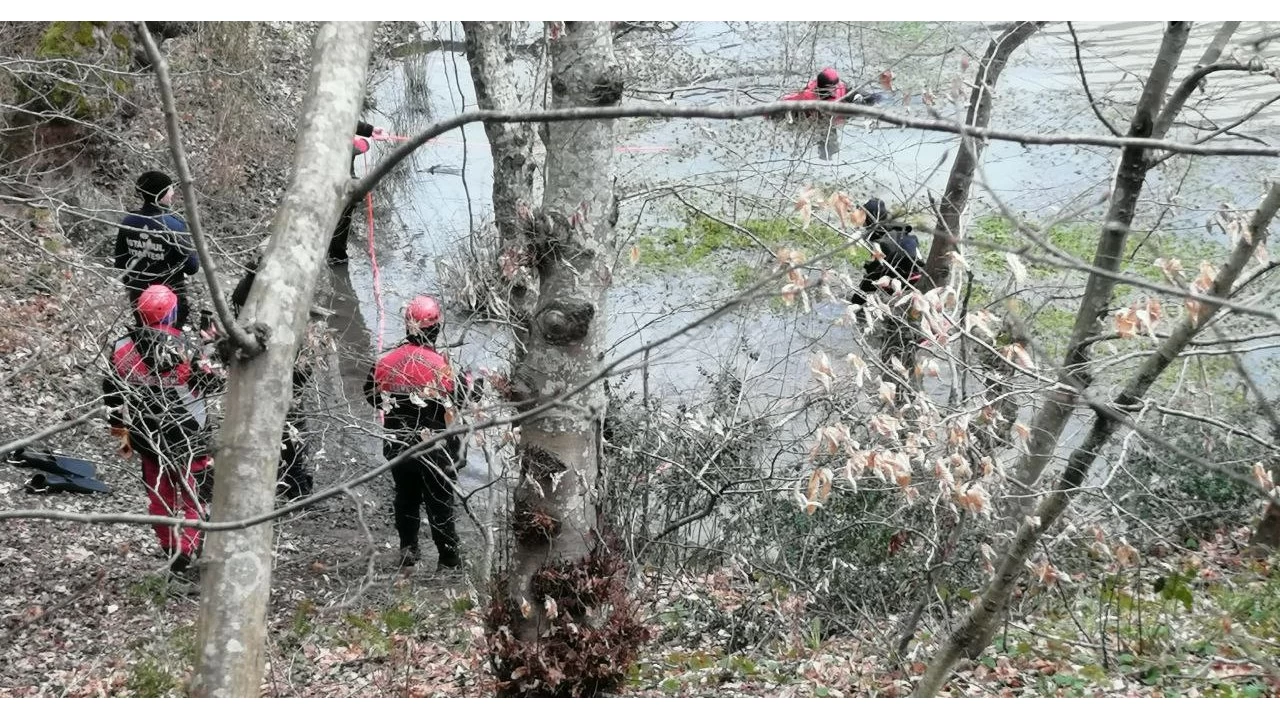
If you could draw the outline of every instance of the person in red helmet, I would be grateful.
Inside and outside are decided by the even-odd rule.
[[[471,400],[479,390],[480,382],[458,377],[447,359],[434,349],[442,324],[442,309],[434,297],[419,295],[405,307],[406,340],[380,357],[369,373],[364,389],[369,403],[385,412],[383,454],[388,461],[433,433],[446,430],[455,408]],[[392,468],[395,490],[393,512],[400,545],[401,566],[413,566],[419,559],[420,507],[425,503],[432,537],[438,553],[438,569],[455,568],[461,564],[454,512],[454,482],[461,465],[462,442],[455,436]]]
[[[800,91],[783,96],[782,101],[828,101],[837,102],[846,100],[847,89],[835,69],[829,67],[824,69]],[[839,135],[838,128],[845,124],[846,118],[840,115],[834,115],[825,125],[826,131],[817,143],[821,159],[828,159],[839,151]],[[807,112],[802,116],[807,120],[823,120],[829,117],[815,112]]]
[[[814,101],[818,100],[835,101],[843,99],[847,92],[846,86],[840,79],[836,70],[829,67],[824,69],[800,91],[789,94],[782,97],[782,101]],[[835,121],[839,123],[845,122],[843,116],[836,116]]]
[[[140,293],[134,309],[140,325],[115,342],[110,352],[110,369],[102,385],[112,435],[117,439],[121,457],[139,456],[151,515],[199,520],[203,515],[196,475],[207,471],[212,461],[209,448],[210,434],[205,395],[221,386],[221,378],[175,326],[179,305],[178,296],[166,285],[153,284]],[[197,529],[157,524],[152,527],[175,575],[184,575],[201,548],[201,535]]]
[[[328,261],[330,265],[345,264],[348,260],[348,243],[352,216],[361,199],[357,199],[344,206],[331,237],[328,253]],[[355,180],[355,158],[369,151],[371,144],[370,140],[382,140],[390,138],[389,130],[358,120],[355,134],[352,139],[352,154],[351,177]]]

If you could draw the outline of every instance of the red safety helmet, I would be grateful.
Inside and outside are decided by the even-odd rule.
[[[156,284],[148,287],[142,292],[137,302],[137,312],[144,325],[151,326],[171,325],[176,319],[178,304],[178,299],[176,295],[168,286]]]
[[[438,301],[433,297],[425,295],[418,295],[405,307],[404,316],[407,334],[416,334],[421,331],[436,326],[441,322],[442,312]]]
[[[835,86],[839,81],[839,77],[837,72],[834,68],[828,67],[820,72],[817,77],[817,84],[820,86]]]

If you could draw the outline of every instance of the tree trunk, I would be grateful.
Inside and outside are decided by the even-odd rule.
[[[546,187],[543,206],[530,240],[538,259],[539,299],[524,361],[516,370],[518,385],[529,389],[533,403],[540,404],[591,378],[597,370],[603,347],[609,268],[614,231],[608,215],[614,202],[612,187],[614,121],[552,123],[549,132]],[[544,514],[553,518],[558,529],[550,539],[516,529],[517,544],[509,589],[512,599],[529,598],[529,582],[535,570],[548,561],[582,559],[594,545],[595,520],[593,492],[597,474],[594,422],[604,407],[603,393],[594,389],[580,394],[570,404],[520,426],[521,485],[515,494],[518,524],[523,513]],[[620,86],[600,94],[617,74],[609,23],[568,23],[561,38],[552,43],[553,107],[612,105],[620,101]],[[517,636],[535,641],[542,626],[542,613],[538,611],[517,625]]]
[[[296,158],[291,183],[271,226],[271,237],[251,293],[240,317],[250,319],[267,347],[261,355],[231,362],[224,421],[216,453],[216,479],[212,505],[214,521],[235,521],[272,510],[281,432],[291,391],[291,374],[327,242],[347,189],[351,136],[363,90],[375,23],[322,23],[315,35],[311,77],[299,127]],[[263,673],[266,618],[272,567],[272,523],[263,523],[241,530],[213,533],[206,540],[193,695],[209,697],[259,696]]]
[[[517,214],[518,207],[523,203],[532,206],[537,165],[534,159],[534,129],[527,123],[484,123],[493,159],[492,204],[502,252],[517,252],[523,244]],[[513,110],[520,108],[522,92],[512,71],[515,61],[511,22],[463,22],[465,48],[480,109]],[[528,279],[518,276],[511,279],[511,303],[517,325],[525,325],[536,298],[536,288],[530,286]],[[530,87],[522,89],[527,98],[534,89]]]
[[[1273,500],[1267,504],[1264,515],[1259,521],[1251,540],[1251,544],[1256,550],[1257,554],[1263,554],[1280,549],[1280,504]],[[1273,475],[1277,474],[1280,469],[1280,464],[1273,464],[1272,469]]]
[[[1027,454],[1018,470],[1018,481],[1027,486],[1034,485],[1051,459],[1065,425],[1073,411],[1077,392],[1092,384],[1085,367],[1090,357],[1090,340],[1111,301],[1116,282],[1107,276],[1090,274],[1059,376],[1059,389],[1053,389],[1032,422]],[[1024,562],[1040,534],[1065,508],[1069,498],[1062,493],[1052,493],[1035,510],[1041,521],[1036,527],[1020,521],[1014,541],[1006,551],[1001,566],[978,603],[942,645],[913,694],[921,698],[936,695],[962,652],[975,657],[989,644],[1014,582],[1022,574]],[[1128,146],[1123,150],[1112,196],[1093,263],[1096,268],[1116,272],[1148,167],[1142,149]],[[1171,22],[1166,29],[1158,55],[1146,82],[1128,132],[1128,137],[1148,137],[1189,34],[1190,22]],[[1082,451],[1092,453],[1097,447],[1098,437],[1092,432],[1074,458]],[[1066,473],[1073,472],[1070,462]]]
[[[1204,88],[1204,77],[1197,82],[1180,89],[1168,100],[1156,121],[1152,137],[1161,138],[1167,133],[1188,98],[1193,87]],[[1225,47],[1241,23],[1237,21],[1229,21],[1222,24],[1200,58],[1196,66],[1196,70],[1215,64]]]
[[[1123,150],[1111,198],[1093,263],[1095,267],[1112,272],[1118,271],[1124,246],[1145,179],[1147,168],[1143,150],[1129,146]],[[1092,382],[1084,368],[1090,358],[1091,338],[1111,301],[1116,283],[1112,278],[1092,273],[1087,281],[1059,378],[1061,386],[1083,389]],[[1190,23],[1173,22],[1166,32],[1156,61],[1145,85],[1127,135],[1131,137],[1148,137],[1189,33]],[[1046,405],[1033,420],[1027,456],[1019,469],[1018,480],[1029,487],[1035,483],[1052,457],[1063,429],[1073,409],[1075,391],[1055,390],[1050,392]]]
[[[530,202],[537,165],[533,157],[534,130],[528,123],[499,123],[487,122],[484,126],[493,157],[493,204],[495,221],[503,244],[516,244],[519,234],[516,211],[519,201]],[[480,109],[515,110],[520,107],[521,90],[511,68],[516,62],[513,47],[512,22],[478,22],[464,21],[465,48]],[[524,88],[526,97],[533,88]]]
[[[916,690],[916,696],[931,696],[938,691],[950,670],[950,665],[943,669],[940,661],[950,656],[953,665],[965,637],[991,637],[988,628],[994,627],[995,615],[988,609],[1001,607],[1006,601],[1013,585],[1022,574],[1033,547],[1063,514],[1070,503],[1071,493],[1080,488],[1087,478],[1099,451],[1112,436],[1121,423],[1119,414],[1138,406],[1158,377],[1186,348],[1190,342],[1212,319],[1220,307],[1207,303],[1201,317],[1194,320],[1187,315],[1178,327],[1140,367],[1113,401],[1107,412],[1098,412],[1084,442],[1071,455],[1062,477],[1054,490],[1039,503],[1034,514],[1040,521],[1034,524],[1022,523],[1010,548],[1006,551],[996,575],[984,592],[982,598],[948,640]],[[1250,225],[1251,235],[1237,244],[1226,262],[1219,270],[1210,294],[1215,297],[1226,298],[1259,244],[1265,242],[1268,227],[1280,207],[1280,184],[1272,183],[1262,205],[1258,208]]]
[[[950,253],[956,249],[961,233],[960,221],[967,204],[973,178],[986,143],[982,138],[961,136],[960,143],[939,208],[938,225],[934,232],[922,282],[922,292],[948,283],[950,273]],[[1009,27],[990,43],[978,68],[965,122],[969,126],[986,127],[990,118],[994,88],[1011,54],[1043,26],[1043,22],[1022,21]]]
[[[611,647],[621,647],[612,635],[601,643],[602,633],[615,631],[616,624],[587,616],[587,612],[618,600],[601,588],[615,585],[604,569],[596,521],[599,430],[605,399],[598,385],[557,408],[520,426],[521,480],[514,494],[512,566],[508,569],[506,602],[495,603],[490,623],[495,670],[506,694],[592,694],[611,679],[619,680],[626,671]],[[538,272],[539,296],[523,361],[514,369],[515,401],[524,406],[540,405],[594,378],[602,358],[616,207],[612,188],[614,121],[582,121],[550,124],[543,210],[521,223]],[[621,96],[609,22],[569,23],[551,43],[553,107],[617,105]]]

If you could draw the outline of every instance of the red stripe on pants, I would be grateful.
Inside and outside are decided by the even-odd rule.
[[[201,520],[197,491],[193,473],[204,469],[210,462],[209,456],[197,458],[184,468],[169,466],[162,469],[157,459],[141,453],[143,477],[149,500],[149,515],[171,517],[177,515],[189,520]],[[162,548],[171,555],[175,549],[182,554],[194,555],[201,545],[201,532],[195,528],[157,524],[152,526]]]

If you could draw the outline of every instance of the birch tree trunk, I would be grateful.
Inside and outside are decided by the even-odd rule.
[[[934,232],[925,269],[922,292],[948,283],[951,268],[950,254],[955,249],[961,235],[960,222],[968,201],[974,175],[986,144],[982,138],[962,136],[939,208],[938,225]],[[1023,21],[1011,26],[990,42],[982,60],[978,67],[965,121],[967,125],[986,127],[989,122],[995,86],[1011,54],[1046,23]]]
[[[291,391],[291,374],[327,242],[348,184],[350,138],[363,91],[375,23],[323,23],[315,34],[311,77],[299,127],[296,158],[289,188],[273,221],[269,243],[248,301],[241,313],[265,345],[264,353],[231,362],[225,414],[215,458],[214,521],[235,521],[272,510],[281,432]],[[240,530],[210,533],[205,544],[193,695],[209,697],[256,697],[260,692],[264,666],[265,623],[272,569],[272,524],[267,522]]]
[[[1050,390],[1044,405],[1032,421],[1027,453],[1017,470],[1017,480],[1028,487],[1035,484],[1054,455],[1067,421],[1074,410],[1077,393],[1092,384],[1086,366],[1091,356],[1091,339],[1113,296],[1116,280],[1096,273],[1089,276],[1055,389]],[[935,695],[963,652],[974,657],[990,642],[997,620],[1037,538],[1051,523],[1043,517],[1035,529],[1020,521],[1015,539],[1007,549],[997,574],[961,624],[949,636],[931,662],[914,695],[922,698]],[[1123,149],[1093,266],[1116,273],[1149,166],[1143,149],[1130,146]],[[1157,58],[1145,84],[1127,134],[1130,138],[1149,138],[1190,31],[1190,22],[1169,22]],[[1067,497],[1055,492],[1046,502],[1069,502]]]
[[[606,400],[598,385],[520,427],[521,478],[514,494],[513,536],[515,545],[506,580],[507,596],[490,619],[496,673],[507,694],[587,695],[625,674],[625,642],[610,634],[618,630],[618,598],[605,589],[621,585],[602,561],[596,514],[600,423]],[[553,122],[548,129],[546,187],[541,211],[521,222],[539,278],[539,298],[530,325],[527,352],[513,372],[514,398],[521,407],[541,404],[594,378],[602,358],[616,208],[612,186],[614,121]],[[567,22],[561,30],[553,25],[551,48],[553,107],[617,105],[622,97],[609,22]],[[598,617],[602,605],[612,605],[609,618]]]
[[[527,123],[503,123],[485,122],[484,127],[490,146],[493,162],[492,204],[502,254],[519,254],[524,243],[518,218],[518,207],[532,206],[537,165],[534,158],[534,128]],[[511,22],[464,22],[465,48],[479,108],[489,110],[518,110],[521,104],[521,88],[513,71],[515,60]],[[536,279],[526,266],[523,271],[510,279],[510,302],[513,324],[518,328],[527,327],[537,297]],[[523,348],[527,342],[526,334],[519,331],[517,348]],[[530,97],[534,88],[523,88],[526,97]]]

